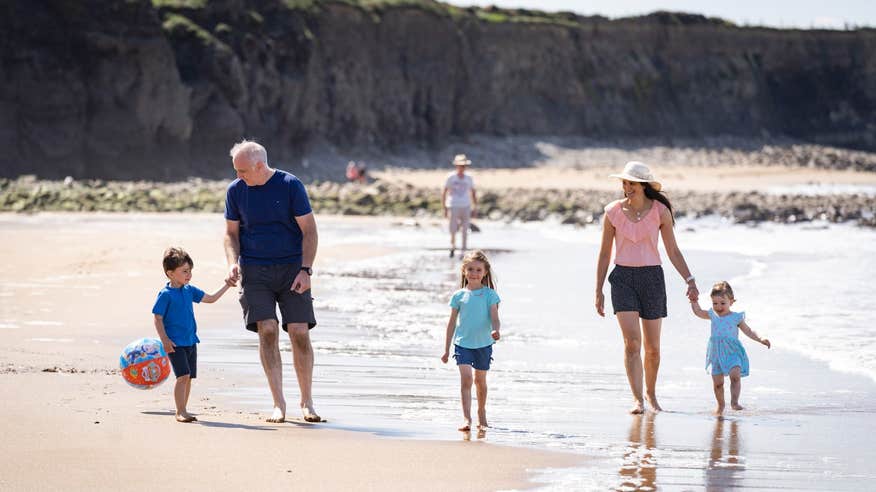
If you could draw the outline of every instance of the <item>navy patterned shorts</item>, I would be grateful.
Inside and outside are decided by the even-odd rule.
[[[611,297],[614,313],[634,311],[639,313],[640,318],[649,320],[667,317],[667,302],[663,269],[660,265],[639,267],[632,267],[616,265],[608,278],[611,285]]]

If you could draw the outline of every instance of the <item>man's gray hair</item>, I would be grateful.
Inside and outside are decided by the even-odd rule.
[[[267,166],[267,153],[265,148],[257,142],[248,140],[244,140],[231,147],[230,154],[233,160],[240,156],[253,164],[260,162],[264,162]]]

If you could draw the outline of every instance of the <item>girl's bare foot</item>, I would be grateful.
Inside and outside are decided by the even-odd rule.
[[[745,408],[740,405],[741,404],[735,403],[731,403],[731,408],[734,410],[742,410]]]
[[[280,407],[275,405],[272,415],[267,420],[267,422],[274,423],[281,423],[285,422],[285,408]]]
[[[459,431],[466,432],[470,432],[471,430],[471,422],[470,420],[466,420],[463,425],[458,428]]]
[[[629,411],[630,414],[638,415],[639,414],[643,414],[645,410],[644,405],[642,401],[637,401],[634,405]]]
[[[177,413],[176,415],[176,419],[178,422],[187,423],[197,421],[196,417],[186,412],[182,412],[184,413]]]
[[[646,398],[653,411],[658,412],[662,411],[662,408],[657,401],[656,395],[648,395]]]

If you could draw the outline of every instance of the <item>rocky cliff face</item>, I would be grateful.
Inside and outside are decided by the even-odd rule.
[[[120,178],[229,177],[228,149],[235,140],[250,136],[265,143],[273,160],[294,164],[313,142],[327,142],[340,148],[360,146],[389,147],[412,143],[429,145],[469,134],[694,137],[715,135],[778,136],[834,145],[876,150],[876,31],[790,31],[737,27],[694,16],[661,15],[614,21],[565,15],[458,9],[425,0],[392,1],[365,8],[352,1],[268,0],[130,0],[12,0],[0,6],[0,174]]]

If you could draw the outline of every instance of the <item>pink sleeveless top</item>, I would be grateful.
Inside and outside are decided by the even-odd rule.
[[[653,200],[651,208],[638,222],[633,222],[622,212],[622,199],[605,206],[605,216],[615,228],[615,259],[614,263],[618,265],[635,267],[661,265],[661,261],[658,249],[658,238],[662,212],[667,208],[660,201]]]

